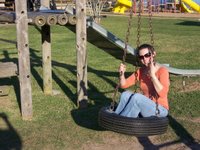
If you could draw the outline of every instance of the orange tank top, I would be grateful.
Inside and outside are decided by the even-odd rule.
[[[159,104],[169,110],[168,97],[169,86],[170,84],[169,78],[169,74],[168,70],[164,67],[160,67],[156,73],[156,76],[160,82],[163,86],[163,89],[158,93],[157,93],[151,80],[151,77],[147,75],[144,74],[144,69],[142,68],[138,69],[137,72],[137,82],[138,80],[140,84],[140,88],[143,93],[146,97],[148,97],[152,100],[156,102],[157,100],[158,104]],[[136,77],[134,72],[133,74],[129,76],[126,80],[126,81],[125,85],[121,86],[121,88],[127,88],[135,84],[136,82]]]

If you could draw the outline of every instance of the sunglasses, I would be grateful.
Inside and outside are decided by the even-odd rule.
[[[138,55],[139,59],[149,58],[151,55],[151,53],[149,52],[144,55],[139,55],[139,57]]]

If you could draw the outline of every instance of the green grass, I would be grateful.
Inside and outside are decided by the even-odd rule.
[[[87,44],[88,56],[88,96],[89,94],[88,108],[79,110],[76,106],[77,95],[76,94],[76,61],[75,34],[70,31],[65,27],[55,26],[51,27],[52,37],[52,53],[53,89],[60,91],[60,94],[55,96],[47,96],[43,94],[42,87],[42,63],[41,38],[39,30],[33,26],[29,26],[29,40],[31,64],[32,80],[33,117],[32,121],[22,121],[17,96],[19,98],[17,78],[5,79],[1,79],[1,84],[7,84],[11,86],[9,97],[0,97],[0,111],[1,115],[0,122],[0,146],[6,149],[8,145],[16,148],[17,146],[26,149],[82,149],[85,143],[91,143],[106,144],[104,138],[108,136],[117,139],[121,142],[134,140],[134,137],[128,136],[106,131],[99,127],[97,122],[99,109],[104,106],[110,103],[114,89],[118,80],[118,66],[121,60],[116,59],[112,56],[89,43]],[[199,65],[200,59],[200,41],[199,43],[200,32],[199,28],[200,24],[197,19],[187,18],[181,19],[157,18],[153,18],[153,28],[155,40],[155,46],[157,53],[157,60],[161,63],[168,63],[172,67],[192,69],[200,69]],[[200,95],[200,88],[194,88],[194,83],[200,83],[199,77],[184,78],[186,82],[185,91],[182,85],[182,77],[171,76],[171,86],[169,95],[170,103],[170,112],[171,116],[169,129],[167,133],[156,137],[157,140],[162,142],[180,139],[184,141],[189,141],[193,139],[200,140],[200,133],[196,132],[200,127],[199,122],[194,122],[193,120],[200,117],[200,103],[199,99]],[[16,39],[15,25],[1,25],[0,34],[0,55],[1,61],[12,61],[17,62],[17,52],[15,43]],[[127,23],[127,17],[108,17],[102,20],[101,25],[119,37],[124,40],[125,38]],[[148,30],[148,20],[144,17],[142,20],[141,43],[150,41]],[[135,47],[136,43],[136,34],[137,20],[134,16],[130,40],[130,44]],[[3,113],[7,116],[9,122],[13,128],[8,129],[8,124],[2,119]],[[128,63],[128,72],[133,69],[132,65]],[[16,92],[13,88],[16,87]]]

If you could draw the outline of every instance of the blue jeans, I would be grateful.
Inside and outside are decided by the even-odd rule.
[[[115,113],[119,114],[123,116],[137,118],[139,114],[139,113],[144,117],[156,116],[156,108],[156,103],[147,97],[139,93],[135,93],[131,98],[128,104],[127,103],[129,97],[134,93],[130,91],[126,91],[124,92],[123,92],[120,98],[120,101],[115,111]],[[160,105],[158,105],[159,112],[160,112],[157,116],[160,117],[166,117],[168,114],[168,110],[162,106]],[[124,106],[126,105],[126,107]],[[125,107],[125,110],[124,108]]]

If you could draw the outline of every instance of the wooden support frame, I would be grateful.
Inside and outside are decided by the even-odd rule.
[[[42,37],[42,50],[43,66],[43,89],[45,94],[47,95],[51,95],[52,93],[52,72],[51,55],[51,32],[50,27],[49,25],[45,25],[41,27]],[[47,8],[49,8],[49,0],[41,0],[41,5]]]
[[[42,50],[43,66],[43,89],[45,94],[50,95],[52,94],[52,72],[51,55],[51,36],[50,27],[49,25],[45,25],[41,27],[42,35]]]
[[[18,73],[17,66],[15,63],[11,62],[3,62],[5,63],[0,62],[0,78],[4,78],[8,77],[17,76]]]
[[[16,19],[17,40],[18,57],[19,71],[19,73],[20,91],[21,107],[21,111],[23,120],[28,120],[32,119],[32,96],[31,79],[30,64],[29,47],[28,30],[28,26],[27,7],[27,1],[25,0],[17,0],[16,2],[15,0]]]
[[[86,22],[86,0],[77,0],[76,3],[76,16],[77,20],[76,27],[76,41],[77,59],[77,97],[78,95],[77,103],[78,107],[82,108],[87,106],[87,101],[88,97],[87,92],[88,85],[87,80],[87,52],[86,45],[87,41]]]
[[[22,116],[23,120],[32,120],[32,92],[31,83],[30,54],[29,49],[28,28],[27,5],[27,1],[25,0],[15,1],[16,19],[17,41],[18,56],[19,72],[20,88],[21,108]],[[76,2],[76,16],[77,20],[76,29],[76,38],[77,60],[77,103],[78,107],[86,107],[88,98],[87,91],[88,86],[87,83],[87,52],[86,45],[87,41],[86,20],[86,0],[80,0]],[[52,83],[51,60],[51,47],[50,40],[51,42],[50,33],[50,26],[46,25],[47,26],[42,27],[42,38],[43,60],[43,67],[46,68],[43,72],[44,80],[44,90],[46,94],[52,93]]]

